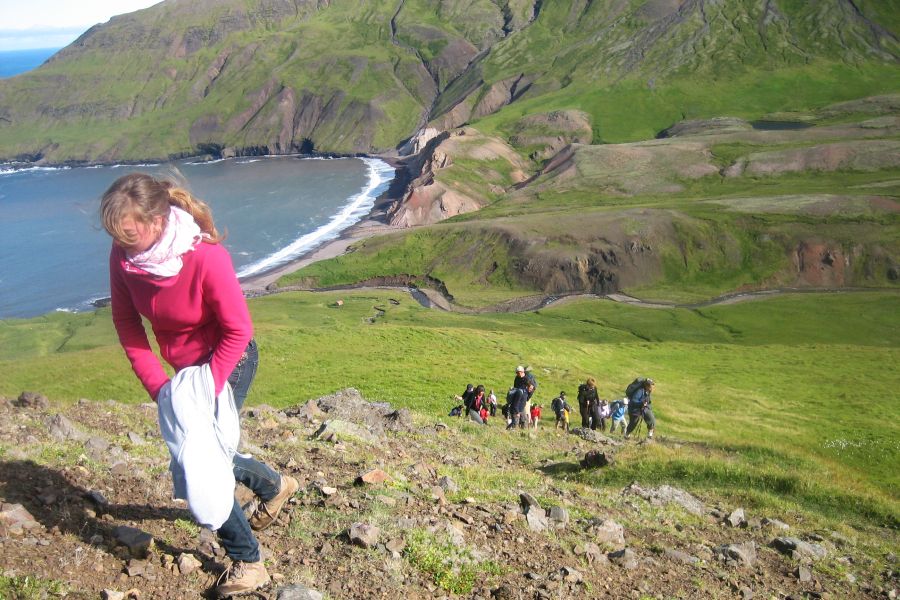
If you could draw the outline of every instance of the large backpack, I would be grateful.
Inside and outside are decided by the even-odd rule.
[[[631,400],[633,396],[638,390],[643,388],[647,378],[643,377],[638,377],[631,383],[627,387],[625,391],[625,397]]]

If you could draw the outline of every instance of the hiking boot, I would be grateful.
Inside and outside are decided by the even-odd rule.
[[[230,596],[243,594],[254,591],[270,582],[270,578],[262,561],[252,562],[234,561],[230,568],[221,574],[215,590],[216,598],[225,598]]]
[[[276,519],[285,503],[299,488],[299,483],[295,478],[282,474],[279,493],[270,500],[260,502],[249,520],[249,522],[253,530],[260,531],[270,526]]]

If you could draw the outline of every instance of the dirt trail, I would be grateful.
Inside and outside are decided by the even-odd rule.
[[[622,293],[600,294],[577,292],[567,294],[523,296],[492,305],[477,308],[456,304],[452,296],[436,289],[418,287],[409,276],[409,284],[398,285],[378,280],[371,280],[357,284],[324,288],[308,288],[297,286],[287,286],[274,290],[256,291],[251,295],[258,296],[291,291],[328,292],[343,290],[391,290],[407,292],[423,307],[465,314],[514,313],[535,311],[547,307],[561,305],[572,301],[586,298],[607,300],[649,309],[666,309],[677,308],[694,309],[759,300],[781,295],[795,294],[828,293],[840,294],[847,293],[898,291],[893,288],[777,288],[744,292],[730,293],[697,303],[671,303],[659,301],[645,301]]]

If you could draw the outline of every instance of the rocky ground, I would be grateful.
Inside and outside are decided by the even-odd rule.
[[[255,595],[260,598],[427,598],[460,597],[489,599],[618,598],[639,600],[653,598],[895,598],[899,587],[896,555],[872,556],[868,547],[846,533],[809,529],[801,522],[783,523],[778,515],[756,514],[672,487],[641,481],[620,490],[598,490],[578,483],[578,473],[613,463],[622,442],[579,428],[568,435],[552,431],[506,433],[498,419],[488,425],[511,442],[509,451],[485,451],[473,445],[473,425],[451,418],[428,419],[365,400],[352,389],[282,410],[261,406],[244,410],[244,449],[299,479],[302,487],[276,525],[258,535],[274,582]],[[185,504],[172,500],[167,451],[158,434],[155,406],[83,400],[72,406],[59,406],[36,393],[0,402],[0,598],[191,598],[207,596],[226,560],[213,534],[194,525]],[[251,511],[254,499],[241,487],[237,495]]]

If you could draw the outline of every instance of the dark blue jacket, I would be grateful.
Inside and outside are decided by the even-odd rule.
[[[628,409],[630,413],[640,413],[644,406],[649,406],[651,403],[651,394],[644,388],[640,388],[629,400]]]

